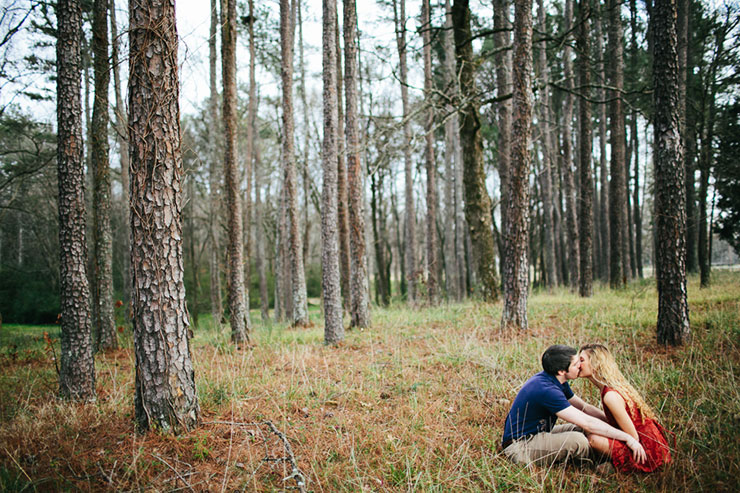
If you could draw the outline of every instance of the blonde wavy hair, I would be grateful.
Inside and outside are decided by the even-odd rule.
[[[600,344],[589,344],[581,347],[579,352],[583,351],[589,354],[593,377],[598,381],[619,392],[625,400],[632,415],[638,417],[638,409],[641,421],[647,418],[656,419],[655,413],[631,384],[627,380],[618,367],[615,360],[609,350],[604,346]]]

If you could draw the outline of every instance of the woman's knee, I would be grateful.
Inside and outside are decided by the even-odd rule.
[[[599,435],[593,434],[588,434],[587,439],[589,447],[603,454],[607,454],[608,456],[610,450],[609,445],[609,440],[605,437]]]

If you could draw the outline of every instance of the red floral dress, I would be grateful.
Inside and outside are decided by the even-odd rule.
[[[609,439],[613,466],[619,471],[624,472],[638,471],[645,472],[653,472],[661,466],[671,462],[671,456],[665,429],[654,420],[649,418],[641,419],[641,414],[639,410],[632,412],[629,405],[625,403],[626,410],[636,429],[641,443],[646,453],[647,459],[644,463],[638,463],[634,460],[632,450],[621,440]],[[619,429],[616,420],[606,405],[604,405],[603,399],[607,392],[615,390],[605,385],[601,392],[602,404],[607,420],[610,425]]]

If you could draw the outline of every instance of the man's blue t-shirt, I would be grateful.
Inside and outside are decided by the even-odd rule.
[[[562,384],[554,376],[542,371],[529,379],[520,390],[515,399],[505,422],[502,444],[541,432],[549,432],[553,427],[557,419],[556,413],[570,406],[568,400],[575,395],[567,382]]]

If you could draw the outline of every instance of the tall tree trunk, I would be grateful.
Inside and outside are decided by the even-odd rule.
[[[110,71],[108,55],[108,0],[95,0],[93,20],[93,43],[95,86],[95,96],[93,110],[93,124],[92,135],[93,161],[95,170],[93,208],[94,224],[95,266],[95,289],[97,293],[98,306],[96,312],[95,329],[98,335],[97,348],[104,351],[117,348],[117,341],[113,311],[112,248],[112,235],[110,219],[111,201],[111,189],[108,135],[108,93],[110,77]]]
[[[130,248],[129,192],[130,185],[129,174],[129,152],[127,110],[123,101],[119,59],[119,47],[120,43],[116,19],[116,11],[115,0],[110,0],[111,50],[111,60],[114,84],[115,101],[115,118],[116,140],[118,145],[120,162],[120,170],[123,204],[122,210],[121,243],[121,249],[123,253],[123,299],[126,307],[130,306],[132,284],[131,283]],[[124,310],[128,314],[129,310]]]
[[[293,81],[293,35],[294,31],[289,0],[280,0],[281,66],[283,117],[283,168],[288,220],[288,253],[292,279],[291,285],[292,301],[291,325],[296,326],[307,326],[308,320],[305,275],[302,252],[302,239],[300,234],[295,171],[294,128],[293,97],[292,93]]]
[[[634,230],[632,218],[632,197],[630,187],[630,166],[633,155],[633,149],[635,146],[634,136],[630,135],[630,145],[626,147],[625,170],[626,177],[625,186],[626,212],[627,236],[628,240],[626,248],[627,255],[625,265],[625,272],[627,273],[628,279],[632,279],[636,277],[636,268],[634,248]],[[630,128],[632,128],[632,122],[630,122]]]
[[[344,19],[343,23],[345,50],[346,118],[346,128],[349,210],[350,215],[351,269],[351,327],[365,328],[370,326],[367,262],[366,257],[366,236],[364,202],[363,169],[361,161],[361,146],[359,132],[359,117],[357,109],[358,99],[357,78],[358,80],[357,17],[355,0],[344,0]]]
[[[438,264],[437,241],[437,205],[436,162],[434,148],[434,116],[431,44],[431,8],[429,0],[422,0],[421,13],[421,25],[423,49],[424,71],[424,90],[427,107],[425,118],[425,163],[427,183],[426,200],[427,204],[426,221],[426,253],[427,295],[429,304],[434,305],[438,303],[438,281],[437,276]]]
[[[580,271],[581,257],[587,252],[580,252],[581,243],[578,226],[579,214],[576,197],[578,193],[574,173],[575,162],[573,158],[572,145],[573,107],[574,103],[572,94],[574,86],[571,55],[572,51],[566,42],[564,50],[564,73],[566,90],[563,113],[563,137],[562,142],[563,176],[565,184],[566,214],[566,221],[569,250],[568,260],[569,280],[571,289],[575,291],[580,286]],[[572,2],[566,0],[566,25],[570,26],[572,22]]]
[[[633,108],[631,123],[631,133],[633,141],[632,147],[634,163],[634,175],[633,206],[632,214],[634,225],[634,255],[633,257],[636,269],[636,276],[640,278],[644,278],[642,257],[643,253],[642,248],[642,223],[640,199],[640,180],[639,176],[640,170],[640,165],[638,120],[639,116],[637,110]],[[639,47],[637,41],[637,12],[635,0],[630,0],[631,44],[630,48],[631,52],[631,59],[637,60]]]
[[[342,131],[345,127],[343,100],[343,83],[342,58],[339,34],[336,38],[337,69],[338,129],[337,141],[338,145],[337,175],[339,231],[340,271],[340,279],[344,305],[344,311],[350,312],[352,304],[352,295],[350,285],[352,273],[350,255],[349,197],[347,187],[347,167],[345,163],[346,152],[344,135]],[[335,31],[339,33],[338,17],[335,21]]]
[[[237,103],[236,86],[236,0],[225,0],[226,9],[222,26],[222,50],[223,114],[225,141],[225,187],[227,199],[228,249],[229,299],[231,334],[232,341],[239,346],[248,342],[248,334],[250,326],[243,267],[243,221],[240,191],[240,178],[237,166],[237,142],[236,138],[237,128],[236,107]]]
[[[209,202],[210,218],[209,229],[210,249],[209,253],[210,295],[212,320],[215,327],[220,327],[223,316],[223,303],[221,291],[221,274],[220,259],[221,251],[220,230],[221,226],[220,221],[221,214],[220,179],[222,175],[222,171],[219,165],[221,158],[218,134],[219,124],[217,77],[217,48],[216,41],[218,22],[217,0],[211,0],[210,36],[209,41],[209,76],[210,88],[209,111],[211,137],[210,142],[211,149],[209,173],[210,198]]]
[[[344,339],[344,328],[342,320],[342,311],[340,287],[337,197],[337,142],[338,132],[337,123],[338,115],[336,85],[337,78],[336,27],[336,0],[323,0],[323,51],[323,103],[324,125],[322,152],[323,176],[321,218],[322,242],[322,289],[325,321],[324,338],[326,344],[336,344]],[[351,118],[348,110],[348,120]]]
[[[294,0],[294,7],[297,12],[299,38],[298,42],[299,48],[299,66],[300,77],[299,94],[301,99],[303,122],[303,153],[301,170],[303,186],[303,213],[304,225],[302,247],[302,252],[304,267],[307,263],[310,244],[309,198],[310,193],[309,174],[309,110],[307,100],[304,48],[302,6],[303,0]]]
[[[599,118],[599,177],[600,181],[599,200],[600,205],[599,216],[599,232],[601,247],[599,254],[599,277],[604,281],[608,281],[610,277],[610,264],[611,254],[610,227],[609,223],[610,217],[609,210],[610,206],[608,192],[609,188],[608,179],[609,174],[607,162],[607,103],[598,104]],[[601,20],[603,11],[601,3],[597,2],[598,11],[594,18],[596,49],[598,60],[597,72],[601,86],[598,90],[599,101],[605,101],[607,94],[604,87],[607,83],[605,64],[604,37]]]
[[[370,173],[371,191],[371,214],[372,222],[377,275],[376,280],[376,301],[379,305],[386,306],[390,303],[390,259],[388,259],[386,253],[388,250],[385,226],[384,213],[382,209],[382,204],[383,176],[379,167],[375,173]]]
[[[610,59],[609,63],[610,69],[610,113],[611,179],[609,186],[610,238],[611,242],[610,253],[610,284],[612,288],[617,288],[626,284],[626,278],[625,261],[628,261],[626,249],[627,244],[626,231],[626,210],[625,127],[624,114],[622,101],[623,79],[623,50],[622,41],[623,37],[620,11],[621,3],[616,0],[609,0],[607,9],[609,22],[608,35]]]
[[[654,30],[654,95],[656,148],[655,171],[655,203],[657,238],[656,259],[658,263],[657,278],[659,301],[657,328],[657,337],[660,344],[680,345],[687,340],[690,334],[689,313],[687,300],[685,258],[685,225],[684,168],[678,108],[678,67],[675,2],[668,0],[655,0],[652,19]]]
[[[250,297],[249,290],[252,284],[251,271],[251,262],[254,247],[253,243],[252,224],[253,208],[251,191],[252,187],[255,137],[254,137],[256,117],[254,107],[256,100],[256,82],[253,77],[255,60],[254,56],[250,56],[250,64],[249,97],[248,101],[245,146],[244,169],[242,175],[245,183],[243,191],[244,201],[243,221],[244,235],[244,260],[243,264],[245,291],[245,306],[248,321],[251,325],[250,312]],[[252,23],[254,19],[248,18],[247,22]]]
[[[285,291],[285,270],[284,268],[285,258],[283,250],[284,248],[285,217],[283,193],[281,187],[278,191],[279,195],[275,197],[280,205],[280,209],[276,212],[275,235],[275,241],[272,254],[274,261],[274,293],[274,321],[277,322],[283,321],[286,315],[284,291]],[[266,193],[266,199],[270,196]]]
[[[264,324],[269,320],[269,297],[267,283],[266,263],[264,242],[265,230],[263,223],[263,206],[261,200],[261,188],[260,171],[261,165],[259,145],[255,141],[254,148],[255,152],[254,173],[255,174],[253,182],[255,197],[255,211],[256,243],[255,247],[256,263],[256,268],[259,280],[260,298],[260,306],[261,318]],[[279,297],[275,297],[275,302],[277,305]]]
[[[256,54],[254,30],[254,0],[249,0],[248,4],[249,14],[248,28],[250,61],[249,66],[249,91],[248,116],[248,126],[247,137],[251,144],[252,166],[253,179],[252,184],[255,196],[254,212],[255,216],[255,266],[257,271],[260,293],[260,309],[262,322],[266,322],[269,318],[269,301],[267,287],[264,244],[264,230],[262,222],[261,183],[259,179],[260,154],[257,139],[257,107],[258,103],[256,77]]]
[[[280,275],[281,283],[280,281],[281,312],[278,320],[292,320],[293,308],[293,303],[292,288],[293,278],[291,264],[289,256],[289,225],[287,197],[284,185],[280,190],[280,198],[279,241]]]
[[[464,162],[462,154],[462,145],[460,135],[460,122],[459,113],[456,113],[455,119],[454,138],[453,148],[455,153],[455,185],[454,189],[455,217],[455,251],[458,262],[458,268],[460,299],[465,298],[471,291],[471,287],[469,282],[471,267],[469,261],[470,258],[469,251],[470,236],[465,217],[464,204]],[[459,94],[459,86],[457,92]]]
[[[714,138],[715,115],[716,109],[717,73],[718,67],[723,54],[725,33],[724,29],[720,29],[717,34],[714,54],[708,72],[708,94],[705,94],[704,118],[705,122],[701,137],[700,162],[700,185],[698,201],[699,209],[698,240],[698,258],[700,273],[700,284],[702,288],[709,286],[711,269],[711,237],[709,233],[710,226],[707,208],[709,177],[711,173],[711,164],[713,157],[712,145]]]
[[[59,393],[63,398],[77,400],[95,400],[95,373],[91,330],[90,293],[86,269],[87,258],[82,135],[81,75],[80,66],[81,9],[79,3],[74,0],[59,0],[57,4],[57,128],[58,134],[57,157],[59,197],[58,203],[59,217],[61,336],[61,362],[59,378]]]
[[[494,10],[494,42],[497,48],[495,57],[497,94],[501,96],[512,93],[511,76],[512,59],[510,50],[504,48],[510,46],[511,38],[508,31],[511,27],[509,15],[510,0],[494,0],[493,4]],[[512,101],[508,99],[497,104],[499,134],[498,147],[498,169],[500,180],[500,187],[501,205],[500,210],[502,229],[506,221],[509,194],[508,190],[511,148],[511,127]],[[506,257],[502,253],[504,248],[500,248],[500,271],[504,273]]]
[[[181,195],[182,165],[181,156],[177,43],[174,6],[172,2],[152,1],[145,7],[137,1],[131,0],[129,4],[130,19],[129,92],[130,125],[129,140],[136,145],[131,146],[131,189],[132,269],[134,288],[134,346],[136,358],[135,403],[136,420],[141,431],[152,429],[177,432],[192,429],[197,425],[199,410],[189,343],[190,333],[187,316],[182,255]],[[157,72],[160,77],[150,77]]]
[[[688,99],[688,93],[687,89],[689,77],[693,69],[693,64],[690,56],[689,33],[689,24],[690,20],[688,0],[679,0],[677,4],[677,24],[679,75],[679,116],[684,147],[686,204],[687,227],[686,242],[687,251],[686,256],[687,271],[692,274],[698,271],[697,250],[697,243],[695,185],[695,138],[695,123],[691,117],[687,107]]]
[[[444,83],[447,90],[447,101],[444,106],[447,117],[445,121],[445,194],[444,245],[445,269],[445,286],[448,299],[461,300],[463,290],[461,284],[461,268],[459,257],[456,253],[457,238],[461,235],[461,230],[457,229],[456,212],[460,204],[456,201],[457,169],[461,164],[458,159],[459,151],[459,126],[457,114],[452,103],[459,92],[455,70],[454,43],[452,28],[452,16],[450,0],[445,0],[445,28],[443,32],[444,64]]]
[[[185,246],[185,262],[189,269],[191,276],[191,288],[189,292],[190,299],[189,306],[189,315],[193,329],[197,330],[199,314],[198,310],[199,302],[200,282],[198,264],[198,257],[196,251],[195,205],[196,197],[194,178],[197,172],[197,165],[195,165],[185,170],[186,192],[185,201],[186,205],[185,214],[185,223],[186,225],[185,236],[188,240]]]
[[[634,175],[633,206],[632,212],[635,232],[635,245],[634,258],[636,269],[636,276],[641,279],[644,277],[642,257],[643,253],[642,244],[642,219],[640,197],[640,186],[639,175],[640,171],[639,162],[639,137],[637,121],[638,116],[635,111],[632,130],[634,137]]]
[[[529,266],[527,248],[527,242],[529,218],[529,192],[528,181],[530,169],[529,145],[530,141],[532,104],[531,99],[532,43],[532,0],[515,0],[513,75],[513,123],[512,160],[509,178],[510,182],[508,206],[504,228],[504,240],[506,260],[504,278],[504,304],[502,318],[502,327],[528,330],[527,307],[529,280]]]
[[[543,175],[542,186],[544,250],[545,268],[545,284],[550,290],[557,282],[555,267],[555,243],[553,223],[553,210],[551,170],[553,166],[553,148],[551,140],[550,120],[551,122],[549,91],[549,70],[546,55],[546,41],[542,41],[538,51],[538,60],[537,64],[542,86],[539,109],[539,125],[541,129],[543,153]],[[538,25],[541,32],[546,36],[547,30],[544,0],[538,0]],[[568,61],[570,54],[570,49],[566,42],[565,57]]]
[[[465,214],[471,238],[473,259],[478,271],[481,297],[487,301],[497,300],[499,294],[499,284],[496,273],[494,246],[492,232],[491,201],[485,186],[485,175],[482,150],[481,124],[479,118],[479,107],[476,98],[477,91],[475,81],[469,4],[469,0],[455,0],[453,4],[453,19],[457,68],[461,90],[460,121],[460,134],[463,152],[463,172],[465,207]]]
[[[407,301],[414,306],[416,302],[417,275],[416,266],[416,219],[413,191],[413,164],[411,152],[412,141],[411,122],[408,93],[408,75],[407,60],[405,0],[393,0],[396,39],[399,56],[399,67],[403,115],[404,139],[403,149],[404,155],[405,200],[405,227],[404,274],[407,284]]]
[[[579,172],[580,177],[579,200],[579,221],[580,229],[579,233],[580,273],[579,294],[583,297],[593,296],[593,174],[591,165],[592,157],[592,128],[591,105],[587,98],[581,98],[579,102],[580,135]],[[591,83],[590,70],[590,25],[589,21],[591,14],[590,0],[581,0],[581,21],[579,29],[578,45],[579,85],[584,88],[589,88]],[[566,10],[572,1],[566,0]]]

